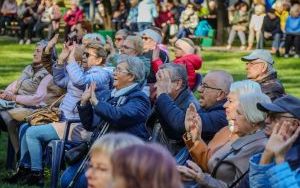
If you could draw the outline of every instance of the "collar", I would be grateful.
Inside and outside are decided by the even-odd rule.
[[[135,88],[137,85],[138,87],[138,83],[134,83],[131,85],[126,87],[119,90],[117,90],[114,88],[111,93],[111,97],[118,97],[124,95]]]
[[[264,78],[260,80],[256,81],[259,83],[263,83],[271,80],[277,79],[277,72],[272,72],[274,73],[269,74]]]
[[[258,131],[253,134],[247,135],[239,138],[231,145],[232,149],[236,151],[239,150],[246,145],[250,144],[258,140],[264,139],[267,138],[263,130],[260,130]]]

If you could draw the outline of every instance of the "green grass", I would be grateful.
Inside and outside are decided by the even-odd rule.
[[[5,37],[0,37],[0,89],[4,89],[9,83],[18,78],[18,77],[25,66],[31,63],[33,51],[35,46],[33,45],[18,45],[16,39],[9,38]],[[240,80],[245,79],[245,64],[239,59],[246,53],[236,52],[226,52],[205,50],[200,52],[204,60],[202,68],[200,71],[202,73],[206,73],[210,70],[225,70],[229,72],[233,75],[235,80]],[[275,58],[276,63],[276,67],[278,71],[279,76],[285,88],[287,93],[295,96],[300,97],[300,60],[291,58],[287,59],[281,58]],[[7,136],[5,132],[0,135],[0,178],[6,175],[5,165],[6,155],[6,150]],[[0,180],[0,187],[4,188],[9,187],[16,188],[21,186],[14,186],[3,184]]]

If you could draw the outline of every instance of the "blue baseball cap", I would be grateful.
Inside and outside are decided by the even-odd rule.
[[[248,55],[241,58],[242,61],[252,61],[258,59],[260,59],[272,65],[275,63],[270,52],[268,50],[262,49],[257,49],[255,50],[251,53]]]
[[[290,95],[286,95],[277,99],[271,103],[259,103],[257,104],[257,108],[262,111],[269,113],[289,113],[293,115],[296,118],[300,120],[300,99]]]

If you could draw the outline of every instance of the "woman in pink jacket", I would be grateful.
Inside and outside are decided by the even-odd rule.
[[[79,7],[77,3],[73,0],[72,2],[71,0],[71,9],[67,11],[63,18],[66,23],[65,32],[65,40],[67,40],[68,35],[70,32],[72,27],[83,21],[83,12]]]

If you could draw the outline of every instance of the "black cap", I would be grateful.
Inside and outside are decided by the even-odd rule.
[[[274,101],[272,102],[274,103],[258,103],[257,106],[258,109],[265,112],[282,113],[289,113],[293,115],[296,118],[300,120],[300,99],[290,95],[286,95],[284,96],[279,98]]]

